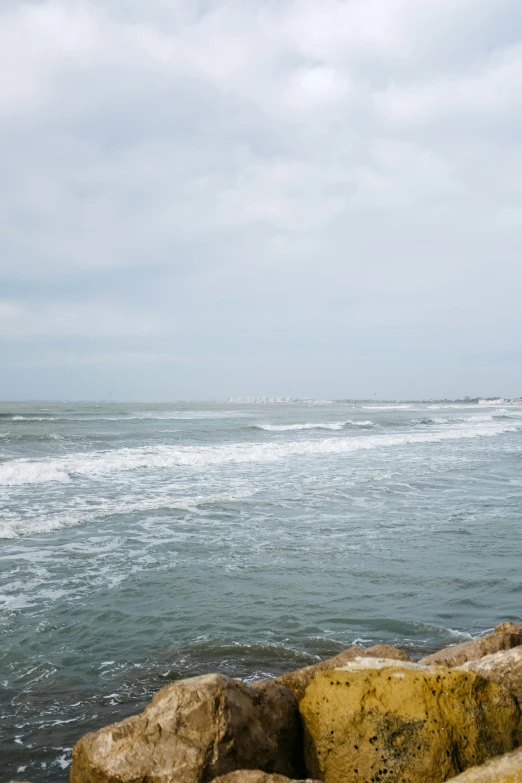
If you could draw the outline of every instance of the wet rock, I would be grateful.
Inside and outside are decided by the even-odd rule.
[[[452,780],[456,783],[522,783],[522,748],[511,753],[493,759],[480,766],[474,766]]]
[[[304,727],[304,751],[308,774],[328,783],[440,783],[472,766],[517,747],[522,739],[520,713],[516,702],[504,688],[472,672],[425,667],[405,662],[361,658],[339,669],[318,672],[299,704]]]
[[[506,688],[516,700],[521,707],[522,705],[522,645],[506,651],[503,651],[486,656],[476,661],[471,661],[458,668],[465,671],[472,671]]]
[[[422,658],[418,663],[426,665],[440,665],[450,667],[459,666],[469,661],[477,660],[487,655],[501,651],[511,649],[522,644],[522,625],[506,622],[495,628],[493,632],[485,636],[466,642],[448,647],[433,654]]]
[[[267,682],[278,682],[290,690],[299,701],[304,695],[306,689],[318,672],[339,667],[350,661],[362,656],[406,661],[410,660],[407,654],[393,645],[376,645],[370,648],[350,647],[343,651],[336,656],[321,662],[283,675],[273,680],[264,680],[259,683],[254,683],[252,687],[256,688]]]
[[[287,777],[276,774],[270,774],[257,770],[239,770],[214,779],[213,783],[320,783],[320,781],[314,781],[310,779],[302,780],[298,781]]]
[[[290,692],[278,683],[269,683],[255,691],[238,681],[223,675],[212,674],[176,682],[160,690],[142,713],[83,737],[74,748],[70,782],[75,783],[134,783],[145,780],[149,783],[201,783],[237,769],[250,768],[297,777],[300,770],[296,756],[300,751],[300,724],[296,700]]]

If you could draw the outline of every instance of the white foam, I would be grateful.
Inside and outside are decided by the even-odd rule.
[[[55,763],[57,763],[63,771],[71,765],[72,761],[70,750],[66,750],[61,756],[57,758]]]
[[[4,610],[11,611],[17,611],[21,609],[27,608],[31,606],[31,603],[23,596],[10,595],[6,595],[0,594],[0,608]]]
[[[482,410],[485,406],[474,403],[442,403],[440,404],[427,404],[427,409],[454,409],[465,410],[477,408]]]
[[[21,518],[0,524],[0,539],[13,539],[25,534],[38,534],[50,532],[59,529],[70,527],[119,514],[131,514],[152,512],[160,509],[193,510],[200,506],[209,504],[238,502],[247,499],[256,493],[257,489],[245,489],[232,492],[225,492],[206,495],[200,495],[176,497],[164,494],[154,496],[145,500],[133,498],[116,498],[112,500],[104,500],[100,505],[93,509],[91,505],[76,509],[69,509],[63,512],[46,516],[39,514],[29,518]],[[92,554],[100,554],[100,548],[98,546],[92,550]],[[81,550],[85,553],[88,551],[84,545]],[[0,596],[0,606],[2,602],[2,596]]]
[[[52,417],[25,416],[21,415],[14,415],[11,420],[12,421],[53,421],[56,420]]]
[[[411,404],[383,404],[385,405],[371,404],[373,405],[360,406],[366,410],[379,410],[383,411],[388,410],[406,410],[413,409],[415,406]]]
[[[70,481],[70,477],[66,467],[58,464],[62,460],[38,460],[16,459],[0,465],[0,485],[15,486],[29,484],[39,484],[51,482],[66,482]]]
[[[270,443],[237,443],[208,446],[163,445],[138,448],[126,448],[69,455],[60,458],[28,459],[15,459],[0,465],[0,485],[9,486],[63,482],[76,478],[98,479],[107,475],[125,471],[159,469],[174,469],[178,467],[196,468],[231,463],[270,462],[289,457],[349,454],[364,450],[393,448],[411,444],[428,444],[442,441],[481,437],[492,437],[518,429],[506,422],[489,422],[463,423],[455,427],[421,432],[375,435]]]
[[[373,426],[373,422],[368,420],[367,421],[345,420],[346,421],[308,423],[283,425],[265,424],[257,424],[252,426],[267,431],[279,432],[294,431],[319,429],[326,430],[341,430],[348,425],[366,427]]]
[[[464,632],[459,630],[448,628],[447,627],[447,632],[452,636],[456,638],[467,640],[471,640],[473,639],[472,635],[468,632]]]

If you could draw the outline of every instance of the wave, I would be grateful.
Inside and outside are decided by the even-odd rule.
[[[242,418],[249,415],[243,411],[180,411],[178,412],[146,412],[139,414],[129,414],[123,419],[131,420],[135,419],[144,420],[152,419],[153,420],[190,420],[221,419]]]
[[[520,420],[521,416],[516,414],[497,412],[499,413],[468,415],[470,416],[454,416],[450,417],[438,415],[430,416],[426,416],[419,418],[411,418],[404,420],[383,421],[380,426],[384,428],[399,428],[404,429],[410,427],[441,425],[462,425],[468,423],[479,423],[492,422],[502,420]]]
[[[154,412],[132,413],[121,412],[110,415],[88,414],[83,414],[67,416],[63,415],[19,415],[0,413],[0,421],[15,422],[90,422],[105,421],[119,423],[136,420],[185,420],[189,421],[200,420],[242,418],[249,415],[243,411],[179,411],[177,412]]]
[[[392,410],[405,410],[414,409],[416,406],[412,404],[388,404],[384,405],[372,404],[370,405],[362,405],[361,408],[368,410],[377,410],[381,411]]]
[[[235,443],[210,446],[180,445],[161,445],[138,448],[123,448],[110,451],[78,453],[59,458],[27,459],[15,459],[0,465],[0,485],[13,486],[28,484],[44,484],[50,482],[68,482],[74,479],[99,479],[109,474],[136,470],[194,468],[231,463],[272,462],[289,457],[339,455],[354,453],[365,450],[394,448],[411,444],[426,444],[444,441],[482,437],[492,437],[509,432],[517,431],[517,427],[507,422],[484,422],[473,425],[465,424],[455,427],[436,431],[390,434],[270,443]]]
[[[51,416],[29,416],[17,415],[13,415],[9,417],[5,416],[3,417],[13,422],[28,421],[33,422],[31,421],[36,421],[40,422],[44,421],[47,422],[56,420],[56,418]]]
[[[282,432],[319,429],[324,430],[341,430],[349,426],[362,427],[369,427],[374,426],[373,422],[368,420],[364,421],[347,420],[345,421],[293,424],[283,425],[261,424],[250,425],[252,429],[259,429],[271,432]]]
[[[9,443],[13,442],[20,443],[27,441],[34,443],[44,443],[50,441],[64,441],[75,437],[73,436],[66,436],[51,432],[35,434],[33,433],[30,434],[26,432],[23,433],[15,431],[10,431],[6,432],[0,432],[0,438],[4,438]]]
[[[47,516],[38,513],[35,517],[17,519],[10,522],[6,520],[0,524],[0,539],[12,539],[17,538],[21,535],[46,533],[56,530],[74,526],[117,515],[150,512],[162,510],[184,510],[189,511],[205,505],[232,503],[244,500],[256,494],[257,489],[246,489],[233,492],[225,492],[208,495],[189,496],[176,498],[169,495],[156,495],[146,500],[126,500],[119,498],[112,500],[104,500],[94,508],[90,505],[80,509],[69,509],[65,511]]]

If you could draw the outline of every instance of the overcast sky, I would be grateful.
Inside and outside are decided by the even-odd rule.
[[[403,398],[489,394],[522,395],[522,14],[517,0],[107,0],[1,0],[0,21],[0,399],[168,399],[260,395]]]

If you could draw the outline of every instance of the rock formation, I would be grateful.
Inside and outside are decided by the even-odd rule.
[[[167,686],[157,693],[150,704],[142,713],[83,737],[74,748],[70,782],[75,783],[134,783],[145,780],[149,783],[201,783],[237,769],[258,769],[294,777],[299,776],[300,726],[296,700],[281,684],[269,682],[254,691],[239,681],[217,673],[180,681]]]
[[[142,713],[83,737],[74,748],[70,783],[285,783],[314,783],[313,777],[325,783],[441,783],[456,776],[455,783],[522,783],[522,751],[509,753],[522,743],[522,626],[505,622],[485,637],[444,649],[414,665],[403,651],[385,644],[366,649],[352,647],[326,661],[250,686],[221,674],[207,675],[177,682],[162,689]],[[500,754],[509,754],[479,767],[475,767]]]
[[[450,667],[459,666],[469,661],[475,661],[487,655],[522,645],[522,625],[506,622],[496,627],[492,633],[476,639],[449,647],[421,659],[418,663],[426,665],[440,665]]]
[[[453,779],[451,783],[522,783],[522,748],[511,753],[493,759],[480,766],[473,767]]]
[[[459,667],[459,670],[472,671],[484,677],[489,680],[505,687],[516,700],[522,708],[522,645],[506,651],[503,651],[486,656],[476,661],[469,662]]]
[[[426,667],[404,662],[362,658],[339,669],[317,673],[299,704],[304,727],[304,751],[308,774],[327,783],[441,783],[471,766],[516,748],[522,739],[520,713],[515,701],[504,688],[472,672]]]
[[[336,656],[313,665],[287,673],[273,680],[264,680],[259,683],[254,683],[252,687],[257,688],[267,682],[276,682],[282,684],[292,692],[299,702],[302,698],[307,688],[318,672],[337,668],[359,657],[368,657],[383,658],[406,661],[410,660],[407,654],[396,647],[389,645],[377,645],[369,648],[351,647],[344,650]]]

